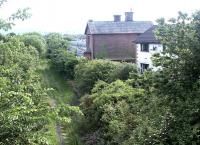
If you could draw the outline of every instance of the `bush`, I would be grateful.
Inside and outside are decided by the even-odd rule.
[[[1,123],[0,132],[0,145],[26,144],[48,144],[47,139],[44,134],[47,134],[46,127],[49,122],[50,113],[52,110],[49,106],[44,100],[47,95],[45,90],[41,86],[39,79],[39,77],[36,72],[36,67],[38,64],[38,52],[33,47],[29,47],[25,46],[23,42],[19,41],[16,37],[6,38],[6,42],[1,42],[0,45],[0,95],[0,125]]]
[[[111,76],[114,72],[115,69],[116,71],[116,63],[110,62],[112,61],[98,60],[92,60],[94,61],[89,61],[78,64],[75,69],[75,79],[77,83],[79,89],[81,93],[89,93],[93,87],[95,83],[99,80],[104,80],[102,81],[110,82]]]
[[[126,80],[129,76],[129,74],[130,72],[137,73],[137,70],[134,64],[123,63],[115,62],[107,60],[91,60],[93,61],[88,61],[80,63],[76,66],[75,71],[75,79],[77,83],[78,89],[81,91],[79,92],[84,94],[86,93],[90,93],[90,92],[94,85],[98,80],[102,80],[106,82],[112,82],[118,79]]]
[[[138,74],[138,70],[136,65],[135,64],[123,62],[123,63],[118,64],[118,68],[117,66],[116,70],[112,76],[113,80],[119,79],[121,80],[125,80],[129,79],[130,75],[136,75]]]
[[[44,55],[44,54],[46,50],[46,42],[42,35],[38,33],[34,33],[35,32],[31,33],[26,33],[21,36],[21,40],[23,41],[26,46],[31,46],[35,47],[37,51],[38,51],[40,56]]]
[[[67,51],[63,49],[59,49],[55,51],[54,50],[54,54],[51,59],[53,64],[53,67],[55,67],[57,71],[58,71],[63,74],[69,79],[73,79],[74,77],[74,69],[77,64],[78,64],[78,60],[75,55],[74,53],[67,52]]]
[[[76,64],[78,64],[78,60],[75,55],[74,53],[70,52],[67,51],[68,43],[71,39],[66,35],[62,35],[58,33],[50,33],[45,36],[45,41],[46,39],[48,49],[46,54],[47,58],[51,59],[53,66],[57,71],[64,75],[69,79],[73,79],[74,77],[74,69]]]
[[[82,99],[81,107],[86,119],[85,124],[87,124],[86,127],[81,129],[84,131],[85,140],[86,144],[91,145],[93,143],[97,144],[112,145],[120,145],[122,144],[131,137],[133,131],[137,126],[136,118],[139,108],[136,102],[144,96],[144,90],[140,89],[134,88],[119,80],[118,80],[110,84],[100,81],[96,84],[92,91],[92,94],[83,98]]]
[[[5,41],[0,41],[0,113],[0,145],[49,145],[51,144],[56,145],[50,139],[53,133],[50,126],[57,123],[67,126],[72,124],[72,120],[82,115],[78,107],[74,107],[67,105],[58,105],[51,108],[49,101],[49,93],[52,97],[56,97],[52,93],[50,88],[44,88],[46,85],[41,82],[41,76],[37,66],[39,65],[39,58],[38,53],[34,47],[30,46],[26,46],[16,37],[12,37],[8,36],[10,37],[5,37]]]
[[[62,35],[58,33],[50,33],[46,35],[45,38],[47,45],[48,49],[47,50],[47,58],[51,58],[52,54],[53,56],[55,52],[53,52],[57,50],[58,49],[62,49],[60,48],[67,50],[68,44],[70,39],[67,38],[67,36]]]

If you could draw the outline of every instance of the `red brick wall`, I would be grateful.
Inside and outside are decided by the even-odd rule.
[[[133,42],[138,34],[102,34],[100,35],[93,35],[93,44],[90,45],[93,46],[94,53],[95,52],[93,57],[96,58],[103,58],[114,59],[127,58],[131,58],[129,57],[135,58],[136,56],[136,46]],[[90,48],[92,48],[91,46]]]

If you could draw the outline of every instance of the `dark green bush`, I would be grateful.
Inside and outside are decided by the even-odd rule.
[[[45,38],[47,45],[48,49],[47,50],[47,55],[46,53],[47,58],[51,58],[54,54],[57,49],[62,49],[60,48],[67,50],[68,44],[70,39],[67,38],[69,37],[60,34],[58,33],[50,33],[46,35],[45,34]]]
[[[74,53],[70,52],[67,51],[68,43],[71,39],[68,36],[57,33],[50,33],[46,35],[45,38],[47,45],[48,49],[46,54],[47,58],[51,59],[53,66],[57,71],[66,76],[66,78],[71,79],[75,78],[74,77],[74,71],[75,65],[79,64],[78,63],[78,60]]]
[[[127,84],[119,80],[118,80],[110,84],[100,81],[96,84],[92,91],[91,95],[83,97],[81,102],[81,107],[86,119],[85,123],[87,124],[86,128],[82,128],[85,138],[84,138],[87,145],[91,145],[95,142],[97,145],[102,143],[105,145],[121,145],[127,140],[131,137],[133,131],[137,126],[136,118],[139,107],[137,106],[136,102],[144,96],[144,90],[135,88],[133,88]]]
[[[64,75],[69,79],[73,79],[74,77],[74,69],[77,64],[78,64],[78,60],[75,55],[74,53],[67,52],[67,51],[63,49],[59,49],[55,51],[54,50],[54,55],[52,55],[51,60],[52,60],[53,66],[57,71]]]
[[[79,89],[81,93],[86,93],[90,92],[90,91],[93,87],[95,83],[99,80],[103,80],[107,82],[109,82],[112,74],[114,73],[114,70],[116,70],[116,63],[110,62],[112,61],[98,60],[92,60],[94,61],[89,61],[85,63],[81,63],[76,66],[75,71],[75,79],[77,83]]]
[[[135,64],[123,62],[124,63],[120,63],[116,69],[116,70],[113,74],[112,76],[113,80],[119,79],[121,80],[125,80],[129,79],[130,75],[136,75],[138,74],[138,70],[136,65]]]
[[[118,79],[126,80],[128,77],[130,72],[134,72],[137,73],[137,70],[134,64],[123,63],[110,61],[108,60],[91,60],[93,61],[89,61],[78,64],[75,69],[75,79],[77,83],[79,89],[81,93],[89,93],[93,87],[95,83],[99,80],[102,80],[106,82],[112,82]]]

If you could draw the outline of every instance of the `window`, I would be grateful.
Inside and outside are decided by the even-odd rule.
[[[141,63],[140,62],[140,66],[141,70],[140,68],[141,73],[142,73],[149,68],[149,64]]]
[[[141,51],[145,52],[149,52],[149,44],[147,43],[143,43],[145,44],[141,44]]]

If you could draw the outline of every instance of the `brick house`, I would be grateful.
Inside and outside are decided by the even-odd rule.
[[[132,62],[136,62],[136,44],[132,42],[138,37],[136,36],[138,36],[143,33],[151,27],[153,26],[153,23],[149,21],[133,21],[133,12],[125,12],[125,21],[121,21],[121,16],[119,15],[114,15],[114,21],[91,21],[93,20],[88,21],[85,31],[86,39],[86,47],[87,49],[85,53],[85,57],[93,59],[100,58],[112,60],[125,61]]]

